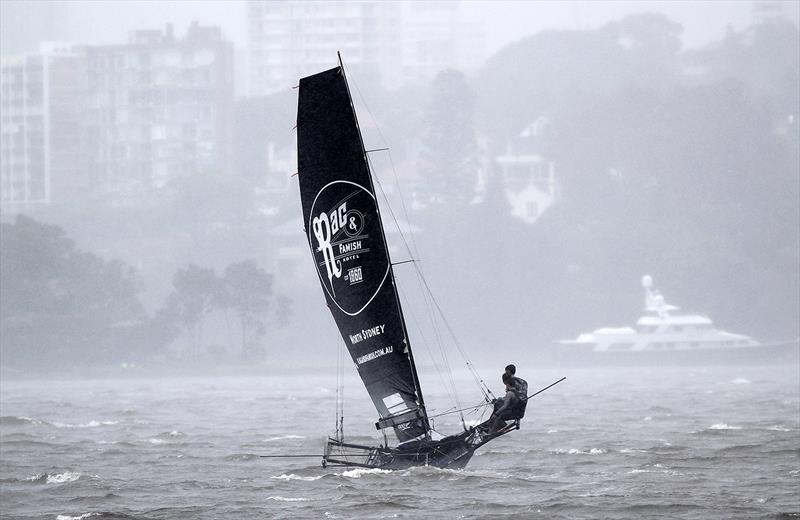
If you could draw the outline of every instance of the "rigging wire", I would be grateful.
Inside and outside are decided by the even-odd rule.
[[[455,344],[462,358],[465,362],[479,388],[487,401],[494,397],[491,391],[477,372],[458,341],[452,328],[446,319],[440,305],[433,294],[425,278],[419,262],[414,262],[415,269],[419,278],[427,290],[422,292],[429,294],[439,314]],[[374,177],[382,192],[391,216],[396,226],[407,251],[414,259],[411,248],[402,230],[378,176],[375,173]],[[387,150],[390,163],[401,198],[402,207],[405,213],[406,222],[410,223],[408,212],[401,190],[399,181],[390,150]],[[375,122],[376,120],[359,87],[357,82],[352,81],[353,76],[347,68],[347,75],[351,78],[351,82],[355,87],[359,97],[365,108]],[[384,145],[388,147],[388,143],[378,125],[376,125],[376,129]],[[414,246],[414,250],[417,254],[416,258],[419,258],[417,246],[411,232],[411,239]],[[376,172],[368,155],[366,155],[371,171]],[[445,349],[440,347],[449,372],[449,365],[446,361]],[[452,371],[450,377],[452,381]]]
[[[449,397],[457,403],[459,402],[457,396],[454,392],[455,387],[451,378],[451,383],[449,386],[444,378],[442,369],[440,367],[434,355],[427,338],[413,310],[413,306],[412,306],[404,291],[398,286],[397,288],[400,295],[404,302],[407,313],[411,316],[412,321],[418,331],[421,342],[425,348],[441,381],[442,385],[445,389]]]
[[[337,353],[336,357],[337,367],[336,394],[336,421],[335,426],[336,438],[343,441],[343,426],[344,404],[344,363],[343,359],[344,355],[344,342],[340,337],[337,343]]]
[[[415,262],[415,268],[417,268],[420,278],[426,289],[442,321],[445,325],[455,345],[484,395],[487,401],[495,396],[488,387],[483,379],[479,375],[471,362],[466,355],[452,327],[446,318],[435,296],[431,290],[424,276],[418,268]]]
[[[426,309],[430,318],[437,345],[441,354],[444,366],[449,380],[451,388],[455,388],[455,382],[450,364],[447,358],[446,350],[438,327],[435,318],[435,313],[432,312],[432,308],[425,291],[421,290],[425,301]],[[411,255],[411,251],[387,196],[382,183],[376,174],[375,179],[388,208],[391,216],[401,236],[406,247],[407,252]],[[456,394],[451,394],[459,408],[462,406]],[[375,171],[370,158],[367,157],[371,170]],[[435,362],[434,367],[438,372],[440,370]],[[418,273],[417,279],[418,283],[420,282]]]
[[[339,436],[339,425],[340,387],[340,375],[341,371],[340,362],[340,352],[341,344],[337,339],[336,360],[336,392],[335,415],[335,435],[338,440]]]
[[[458,410],[449,410],[433,415],[429,416],[429,418],[434,418],[461,412],[466,411],[472,411],[477,412],[479,409],[484,408],[489,406],[489,403],[485,402],[486,401],[481,401],[481,402],[473,406],[466,407]]]

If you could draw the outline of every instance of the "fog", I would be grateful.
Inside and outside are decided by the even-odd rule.
[[[411,340],[423,372],[446,364],[465,371],[465,357],[493,374],[512,361],[523,367],[587,364],[579,358],[561,359],[557,342],[602,328],[634,327],[645,308],[644,275],[651,275],[654,289],[685,314],[711,318],[714,327],[772,345],[800,337],[800,39],[797,2],[198,2],[4,1],[0,3],[2,67],[2,231],[0,238],[0,366],[5,377],[190,373],[272,373],[335,366],[340,336],[326,306],[304,232],[297,180],[296,122],[298,78],[337,66],[336,50],[341,51],[367,150],[390,149],[369,154],[391,253],[395,271]],[[751,362],[769,361],[766,352]]]

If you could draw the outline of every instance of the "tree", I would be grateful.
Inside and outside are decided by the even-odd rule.
[[[13,223],[0,223],[0,345],[4,362],[16,365],[62,365],[93,361],[111,362],[127,355],[127,349],[131,347],[130,338],[117,333],[120,323],[141,323],[147,318],[138,297],[142,285],[135,270],[119,261],[106,261],[90,253],[79,250],[60,227],[40,223],[20,214]]]
[[[189,266],[176,272],[173,277],[173,290],[168,299],[168,306],[186,331],[190,350],[195,353],[199,353],[203,337],[203,326],[205,318],[214,308],[215,302],[219,299],[221,290],[221,282],[212,269],[201,268],[191,263]]]
[[[264,321],[273,292],[273,277],[256,265],[254,261],[249,260],[232,264],[226,268],[222,282],[221,302],[224,307],[232,309],[238,317],[240,328],[241,352],[244,357],[256,357],[261,349],[260,342],[266,331]]]

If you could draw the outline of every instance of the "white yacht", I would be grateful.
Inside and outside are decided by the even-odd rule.
[[[557,341],[561,349],[574,353],[647,352],[655,352],[734,351],[761,351],[761,344],[749,336],[722,331],[715,328],[710,318],[701,315],[678,313],[679,308],[667,303],[659,291],[653,289],[653,282],[651,276],[644,276],[641,281],[646,293],[645,302],[645,314],[637,321],[635,329],[630,327],[612,328],[600,328],[591,333],[580,334],[575,340]]]

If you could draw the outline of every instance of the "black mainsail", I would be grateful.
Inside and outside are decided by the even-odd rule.
[[[452,435],[436,439],[427,415],[399,299],[366,153],[341,61],[339,67],[300,79],[297,120],[298,172],[305,232],[327,304],[354,363],[379,414],[377,429],[393,428],[400,443],[396,447],[350,444],[338,435],[328,439],[322,464],[396,469],[421,465],[463,469],[478,447],[519,427],[519,417],[497,422],[488,420]],[[485,393],[486,401],[475,407],[486,409],[491,405]]]
[[[393,272],[365,150],[343,69],[339,67],[300,79],[297,122],[298,172],[305,231],[327,303],[344,341],[380,417],[376,426],[381,429],[393,427],[400,443],[429,436],[429,425],[399,299],[395,288]]]

